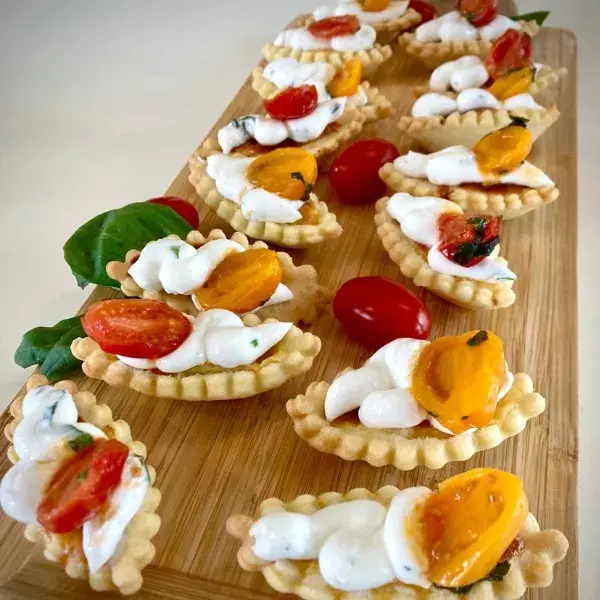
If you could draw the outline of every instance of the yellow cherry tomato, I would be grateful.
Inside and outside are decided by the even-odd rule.
[[[363,11],[368,12],[379,12],[384,10],[388,8],[390,0],[365,0],[362,7]]]
[[[496,80],[487,90],[499,100],[502,101],[519,94],[527,93],[530,89],[533,83],[535,75],[535,69],[531,67],[525,67],[510,72]]]
[[[356,94],[362,78],[362,63],[359,57],[355,56],[346,63],[336,74],[330,82],[328,86],[328,91],[332,97],[349,97]]]

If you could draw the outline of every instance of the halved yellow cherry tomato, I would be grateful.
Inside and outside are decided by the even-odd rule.
[[[282,279],[283,274],[281,264],[275,251],[267,249],[250,249],[243,252],[229,254],[213,271],[204,286],[194,293],[194,302],[206,310],[217,308],[225,309],[238,314],[242,314],[258,308],[272,296]]]
[[[349,60],[336,74],[330,82],[328,86],[328,91],[332,97],[349,97],[356,94],[362,78],[362,63],[359,57],[356,56]]]
[[[488,424],[493,417],[499,390],[503,382],[506,371],[502,341],[495,334],[485,331],[472,331],[462,335],[443,337],[433,341],[420,354],[413,374],[412,393],[419,404],[442,425],[457,435],[472,427],[482,427]]]
[[[523,68],[512,71],[496,80],[487,90],[498,99],[502,101],[519,94],[527,93],[530,89],[533,83],[535,76],[535,69],[528,66]]]
[[[416,533],[419,544],[428,559],[429,566],[427,576],[434,584],[445,587],[461,587],[475,582],[487,576],[497,564],[518,534],[528,513],[528,502],[520,479],[513,474],[494,469],[480,468],[453,477],[441,483],[438,491],[429,496],[416,512]]]
[[[531,134],[526,125],[528,120],[513,116],[513,124],[493,132],[485,136],[477,143],[473,149],[479,169],[484,173],[494,174],[498,175],[516,169],[527,157],[531,150],[533,142]]]
[[[368,12],[377,12],[382,11],[388,8],[390,0],[365,0],[362,7],[363,11]]]
[[[318,166],[314,155],[299,148],[280,148],[258,157],[250,165],[247,171],[247,178],[252,184],[290,200],[299,200],[304,198],[315,183],[318,173]]]

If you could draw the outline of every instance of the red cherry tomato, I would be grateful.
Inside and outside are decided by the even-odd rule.
[[[334,37],[351,35],[357,32],[360,28],[360,22],[357,16],[353,15],[345,15],[326,18],[315,22],[308,26],[308,31],[317,37],[329,39]]]
[[[485,65],[492,79],[496,80],[513,70],[526,67],[530,64],[532,56],[532,39],[527,33],[523,33],[512,29],[509,29],[499,38],[493,44],[486,58]]]
[[[502,221],[499,217],[445,213],[441,215],[438,221],[438,228],[440,235],[440,250],[447,258],[455,263],[465,267],[470,267],[479,263],[490,255],[499,242],[502,226]]]
[[[439,15],[437,8],[431,3],[424,0],[410,0],[409,4],[409,8],[411,8],[417,12],[421,15],[421,24],[437,18]]]
[[[185,199],[176,197],[158,197],[147,200],[148,202],[167,206],[172,209],[187,222],[194,229],[198,229],[199,223],[199,215],[194,205]]]
[[[264,105],[267,113],[274,119],[281,120],[285,120],[301,118],[313,112],[318,103],[318,93],[315,85],[303,85],[301,86],[288,88],[278,94],[270,100],[266,101]]]
[[[354,278],[344,283],[339,289],[333,301],[334,315],[353,339],[370,348],[377,349],[398,338],[405,338],[427,339],[431,330],[431,315],[424,303],[413,293],[395,281],[383,277],[369,276]]]
[[[481,27],[487,25],[498,16],[498,0],[459,0],[458,5],[458,9],[465,18],[475,27]]]
[[[60,534],[67,533],[81,527],[83,523],[101,510],[110,495],[119,484],[125,462],[130,451],[126,445],[115,439],[94,441],[65,460],[50,480],[46,488],[43,498],[37,509],[37,521],[49,532]]]
[[[192,331],[192,324],[183,314],[163,302],[147,299],[115,299],[101,301],[93,305],[82,318],[82,326],[87,335],[97,343],[106,352],[134,358],[156,359],[166,355],[178,348]]]
[[[385,140],[377,138],[357,140],[340,153],[333,162],[329,174],[330,183],[342,201],[346,203],[353,204],[372,202],[385,195],[386,185],[379,176],[379,169],[385,164],[394,160],[399,156],[399,152],[394,145]]]

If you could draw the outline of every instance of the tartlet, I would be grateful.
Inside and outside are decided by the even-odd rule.
[[[150,483],[142,507],[126,528],[116,553],[110,561],[93,574],[89,574],[86,559],[69,553],[65,549],[63,536],[48,532],[40,525],[27,525],[24,532],[26,539],[43,546],[45,558],[63,565],[68,576],[78,579],[88,579],[91,587],[97,591],[109,591],[116,590],[124,595],[135,594],[141,587],[143,582],[142,571],[154,558],[155,550],[151,540],[159,530],[161,520],[156,511],[161,499],[160,491],[153,486],[155,478],[155,470],[146,464],[150,478]],[[80,416],[84,422],[89,423],[103,430],[110,439],[116,439],[128,446],[130,450],[144,459],[146,455],[146,448],[143,443],[132,439],[129,425],[123,420],[114,421],[110,407],[103,404],[97,404],[95,396],[90,391],[79,391],[77,385],[71,381],[66,380],[53,384],[55,389],[68,391],[72,396]],[[11,443],[17,426],[23,417],[22,409],[23,397],[19,397],[9,407],[13,420],[5,427],[5,436]],[[49,385],[48,378],[36,373],[27,381],[26,388],[28,392],[41,386]],[[8,450],[8,456],[13,465],[18,462],[19,458],[12,444]]]
[[[280,321],[302,322],[308,324],[312,323],[319,313],[331,300],[332,292],[317,283],[317,271],[310,265],[295,266],[291,256],[284,252],[278,252],[277,256],[282,266],[283,272],[282,283],[292,290],[294,298],[284,303],[260,308],[255,312],[261,319],[274,318]],[[125,262],[114,261],[107,264],[107,274],[121,284],[121,290],[125,296],[147,298],[163,301],[178,310],[195,316],[199,312],[189,295],[170,294],[164,291],[150,291],[142,289],[129,274],[129,267],[140,257],[140,250],[133,249],[126,253]],[[211,240],[228,239],[221,229],[213,229],[205,236],[198,231],[191,231],[185,241],[198,249]],[[246,249],[267,248],[266,244],[260,240],[251,244],[243,233],[236,232],[229,238],[238,243]],[[179,240],[178,236],[173,235],[168,237]]]

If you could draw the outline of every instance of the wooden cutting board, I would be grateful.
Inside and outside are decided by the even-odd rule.
[[[419,289],[435,320],[431,338],[477,329],[492,329],[503,338],[510,370],[529,373],[549,405],[542,416],[529,422],[526,431],[495,449],[435,472],[421,467],[405,474],[390,467],[378,469],[362,462],[351,463],[313,450],[296,436],[284,404],[315,380],[331,380],[342,368],[361,366],[370,353],[348,339],[329,311],[311,330],[323,340],[322,350],[310,372],[272,392],[251,399],[216,403],[191,403],[160,400],[79,377],[78,382],[112,407],[114,415],[129,422],[135,437],[146,443],[163,497],[159,511],[163,522],[155,541],[157,552],[153,565],[144,571],[145,584],[137,599],[178,598],[212,600],[248,600],[277,597],[260,575],[243,572],[236,563],[237,542],[225,534],[226,517],[236,513],[253,513],[262,499],[274,496],[289,500],[302,493],[344,492],[356,487],[431,485],[451,475],[479,466],[502,468],[523,477],[531,508],[542,527],[562,529],[572,543],[567,559],[556,567],[553,587],[529,592],[529,599],[575,600],[577,596],[577,418],[576,207],[577,203],[576,112],[576,42],[571,32],[545,28],[535,41],[535,60],[569,69],[569,76],[556,93],[563,117],[537,144],[530,159],[554,178],[562,193],[556,204],[506,224],[502,250],[519,279],[516,284],[517,302],[507,310],[476,313],[457,308]],[[306,250],[292,252],[296,262],[315,265],[322,283],[336,290],[344,281],[359,275],[380,275],[405,281],[384,250],[375,231],[372,206],[344,206],[331,197],[326,178],[322,176],[315,192],[329,203],[345,230],[340,238]],[[73,581],[22,538],[22,526],[0,516],[0,598],[84,599],[92,594],[86,582]],[[410,147],[395,127],[399,116],[408,112],[414,85],[424,83],[428,74],[398,51],[372,82],[395,104],[396,116],[365,128],[361,137],[380,136],[395,142],[402,154]],[[200,210],[203,234],[218,226],[230,234],[232,230],[204,206],[187,180],[186,166],[166,192],[192,200]],[[210,136],[231,118],[258,110],[260,102],[248,79],[212,130]],[[1,473],[9,467],[4,439],[0,443]],[[90,301],[110,295],[96,289]],[[7,410],[1,418],[2,428],[11,419]]]

